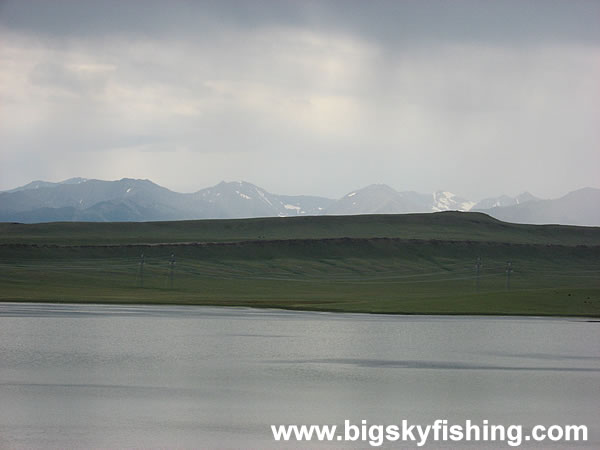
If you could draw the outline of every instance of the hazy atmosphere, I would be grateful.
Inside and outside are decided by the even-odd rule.
[[[176,191],[190,192],[227,180],[243,179],[280,194],[307,194],[337,197],[370,183],[385,183],[396,189],[431,192],[442,188],[472,199],[503,194],[514,195],[526,190],[548,199],[585,186],[599,187],[600,103],[600,2],[588,1],[421,2],[243,1],[170,2],[132,1],[0,1],[0,189],[9,189],[36,179],[55,181],[77,176],[102,179],[147,178]]]
[[[0,402],[0,448],[77,448],[285,449],[295,448],[600,448],[600,125],[600,0],[0,0]]]

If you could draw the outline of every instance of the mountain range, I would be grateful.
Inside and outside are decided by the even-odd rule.
[[[516,197],[502,196],[474,202],[446,191],[424,194],[411,191],[399,192],[386,185],[376,184],[351,192],[339,199],[332,199],[314,196],[290,196],[273,194],[248,182],[226,182],[192,193],[177,193],[147,180],[125,178],[114,181],[73,178],[59,183],[37,181],[0,193],[0,221],[28,223],[58,221],[152,221],[217,218],[235,218],[310,215],[390,214],[445,211],[450,210],[483,212],[504,221],[536,224],[551,223],[600,226],[600,189],[586,188],[575,191],[555,200],[541,200],[526,192]]]

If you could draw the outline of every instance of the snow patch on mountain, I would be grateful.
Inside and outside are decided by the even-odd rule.
[[[449,192],[443,191],[439,192],[435,192],[432,194],[433,198],[432,212],[433,211],[437,212],[442,211],[449,210],[452,204],[452,199],[455,195]]]
[[[432,194],[433,199],[433,203],[431,209],[434,212],[447,211],[451,210],[468,211],[475,205],[475,202],[469,201],[465,199],[459,197],[455,194],[451,192],[445,191],[439,191]]]
[[[477,202],[470,201],[465,202],[461,203],[460,209],[458,210],[465,211],[470,211],[476,203]]]
[[[268,199],[263,191],[257,188],[256,187],[256,191],[262,199],[263,200],[268,204],[271,206],[273,206],[273,205],[269,199]]]
[[[249,196],[240,192],[241,191],[236,190],[235,192],[241,197],[247,200],[251,200],[253,198]]]

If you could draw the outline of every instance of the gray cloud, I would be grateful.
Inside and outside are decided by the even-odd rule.
[[[169,2],[158,0],[108,0],[101,2],[66,0],[33,0],[13,1],[5,0],[0,3],[0,22],[25,31],[62,36],[80,36],[142,33],[147,36],[184,35],[212,36],[215,31],[222,28],[253,29],[274,26],[294,26],[341,31],[373,37],[394,47],[401,42],[444,40],[513,42],[550,40],[563,42],[567,40],[598,42],[600,34],[597,24],[600,5],[596,0],[510,0],[484,2],[472,0],[457,0],[450,2],[443,0],[379,0],[372,2],[357,0],[310,0],[302,1],[254,0],[250,2],[243,0],[176,0]]]
[[[597,185],[600,102],[600,32],[596,24],[600,3],[587,1],[425,2],[162,2],[0,1],[0,101],[3,107],[0,125],[1,190],[38,178],[58,179],[76,176],[107,178],[133,177],[150,178],[173,189],[193,190],[227,179],[246,179],[279,193],[306,193],[338,196],[368,183],[387,183],[396,188],[429,191],[443,188],[474,199],[502,193],[514,194],[527,189],[545,198],[587,185]]]
[[[99,70],[96,68],[88,69],[84,68],[73,69],[52,61],[36,64],[29,74],[30,81],[33,85],[55,87],[66,91],[74,95],[88,95],[101,94],[104,90],[109,78],[108,70]]]

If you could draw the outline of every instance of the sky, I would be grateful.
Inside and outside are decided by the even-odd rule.
[[[528,191],[541,198],[555,198],[585,186],[600,187],[600,2],[591,0],[319,1],[304,0],[180,1],[0,0],[0,191],[38,180],[57,181],[73,177],[107,179],[144,178],[179,192],[193,192],[223,181],[246,180],[277,194],[307,194],[336,198],[369,184],[384,183],[400,191],[432,192],[443,189],[473,200]]]

